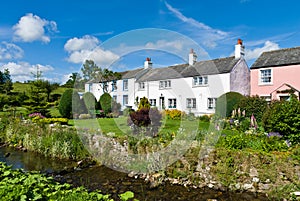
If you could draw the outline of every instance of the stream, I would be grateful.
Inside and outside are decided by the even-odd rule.
[[[205,201],[209,200],[218,201],[263,201],[268,200],[266,197],[252,193],[224,192],[213,190],[208,188],[198,189],[190,188],[178,185],[173,185],[166,183],[156,188],[151,189],[148,183],[141,179],[136,179],[128,177],[127,174],[110,169],[104,166],[95,166],[63,173],[57,173],[67,168],[75,167],[77,163],[73,161],[57,160],[45,157],[35,153],[29,152],[24,152],[7,147],[0,147],[0,161],[4,162],[8,165],[12,165],[13,169],[23,168],[26,171],[38,171],[53,176],[56,181],[63,183],[65,182],[73,184],[75,186],[84,186],[90,190],[101,190],[102,193],[107,194],[111,194],[111,196],[114,200],[118,200],[118,194],[128,191],[134,192],[136,198],[142,201],[173,201],[177,200],[188,201]]]

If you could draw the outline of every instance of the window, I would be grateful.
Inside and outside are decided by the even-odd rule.
[[[156,99],[151,99],[149,100],[150,102],[151,107],[152,106],[156,106]]]
[[[123,80],[123,90],[126,91],[128,90],[128,80]]]
[[[128,104],[128,95],[123,95],[123,106],[129,105]]]
[[[186,99],[187,101],[187,108],[196,108],[196,98],[188,98]]]
[[[92,92],[93,90],[93,84],[91,82],[89,85],[89,92]]]
[[[116,81],[112,81],[112,85],[111,83],[112,87],[112,91],[116,91],[117,89],[117,85],[116,87],[117,82]]]
[[[117,96],[115,95],[111,98],[113,98],[113,101],[117,102]]]
[[[108,86],[107,82],[103,82],[102,84],[103,90],[103,92],[108,92]]]
[[[166,80],[164,81],[160,81],[159,84],[159,89],[162,89],[171,88],[171,81],[170,80]]]
[[[264,70],[260,70],[260,83],[263,84],[271,84],[272,82],[272,71],[271,69],[268,69]]]
[[[145,82],[139,82],[139,84],[138,89],[141,90],[145,90]]]
[[[208,109],[215,109],[216,105],[216,100],[218,99],[214,98],[208,98]]]
[[[206,86],[208,83],[208,77],[206,76],[196,76],[198,77],[194,77],[193,80],[193,86]]]
[[[176,99],[168,99],[168,108],[176,108],[177,104],[176,106]]]

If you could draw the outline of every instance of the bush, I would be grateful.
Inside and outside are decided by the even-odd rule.
[[[144,98],[141,98],[139,103],[138,110],[146,108],[146,109],[150,109],[151,105],[149,101],[146,97],[142,97]]]
[[[238,103],[242,100],[244,96],[239,93],[235,92],[229,92],[222,95],[217,99],[216,106],[216,114],[220,116],[221,117],[230,117],[232,111]]]
[[[161,125],[161,121],[162,117],[161,113],[155,108],[149,108],[151,109],[146,108],[142,108],[139,110],[134,112],[129,113],[128,124],[132,129],[134,134],[144,134],[148,136],[156,136]]]
[[[185,113],[177,109],[170,110],[166,109],[165,112],[165,116],[166,114],[167,118],[175,120],[181,120],[182,117],[184,117]]]
[[[236,108],[240,108],[242,110],[240,111],[245,111],[245,116],[250,118],[252,114],[253,114],[258,122],[262,121],[262,117],[267,108],[267,101],[263,98],[258,96],[254,96],[250,97],[249,96],[241,99],[239,103],[237,104]]]
[[[86,111],[86,109],[79,96],[77,92],[73,91],[73,89],[67,89],[63,94],[60,100],[58,108],[61,115],[65,118],[72,118],[74,114],[75,117],[76,116]]]
[[[300,102],[293,96],[292,95],[290,101],[276,101],[272,102],[270,106],[267,110],[263,116],[262,122],[263,124],[264,129],[268,132],[277,132],[281,134],[284,138],[295,144],[296,143],[300,143]]]
[[[93,110],[99,109],[97,100],[96,99],[94,95],[92,95],[94,94],[90,92],[86,92],[85,94],[84,92],[83,99],[82,97],[84,103],[86,107],[88,112],[91,113],[90,111],[95,111]]]
[[[210,122],[211,117],[208,115],[203,115],[199,117],[199,120],[205,122]]]
[[[105,94],[101,95],[100,100],[99,100],[101,108],[104,112],[106,114],[111,113],[112,111],[112,98],[109,93],[103,93]]]

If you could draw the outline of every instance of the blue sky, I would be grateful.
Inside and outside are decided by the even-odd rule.
[[[217,1],[173,0],[132,0],[128,1],[116,0],[105,1],[95,0],[78,1],[60,0],[32,0],[28,1],[20,0],[3,1],[0,7],[0,71],[8,67],[14,81],[24,81],[33,79],[32,73],[39,67],[43,74],[43,78],[55,82],[64,83],[72,72],[79,72],[84,59],[93,59],[99,66],[118,71],[141,67],[146,57],[151,57],[154,67],[166,66],[185,62],[188,57],[188,48],[195,48],[198,55],[198,60],[213,58],[226,57],[233,54],[235,45],[238,38],[243,39],[246,50],[246,59],[249,66],[264,51],[300,46],[300,16],[299,12],[300,2],[296,0],[277,1],[271,0],[221,0]]]

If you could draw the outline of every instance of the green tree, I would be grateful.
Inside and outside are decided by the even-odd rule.
[[[62,86],[69,88],[77,87],[80,88],[84,87],[82,85],[82,79],[79,73],[72,73],[69,77],[69,78],[65,84]]]
[[[4,72],[1,72],[0,70],[0,91],[6,93],[6,94],[10,93],[13,88],[13,85],[10,73],[8,69],[5,69]]]
[[[95,78],[97,73],[101,70],[95,63],[93,60],[86,60],[81,69],[83,76],[83,78],[85,82],[91,80]]]

